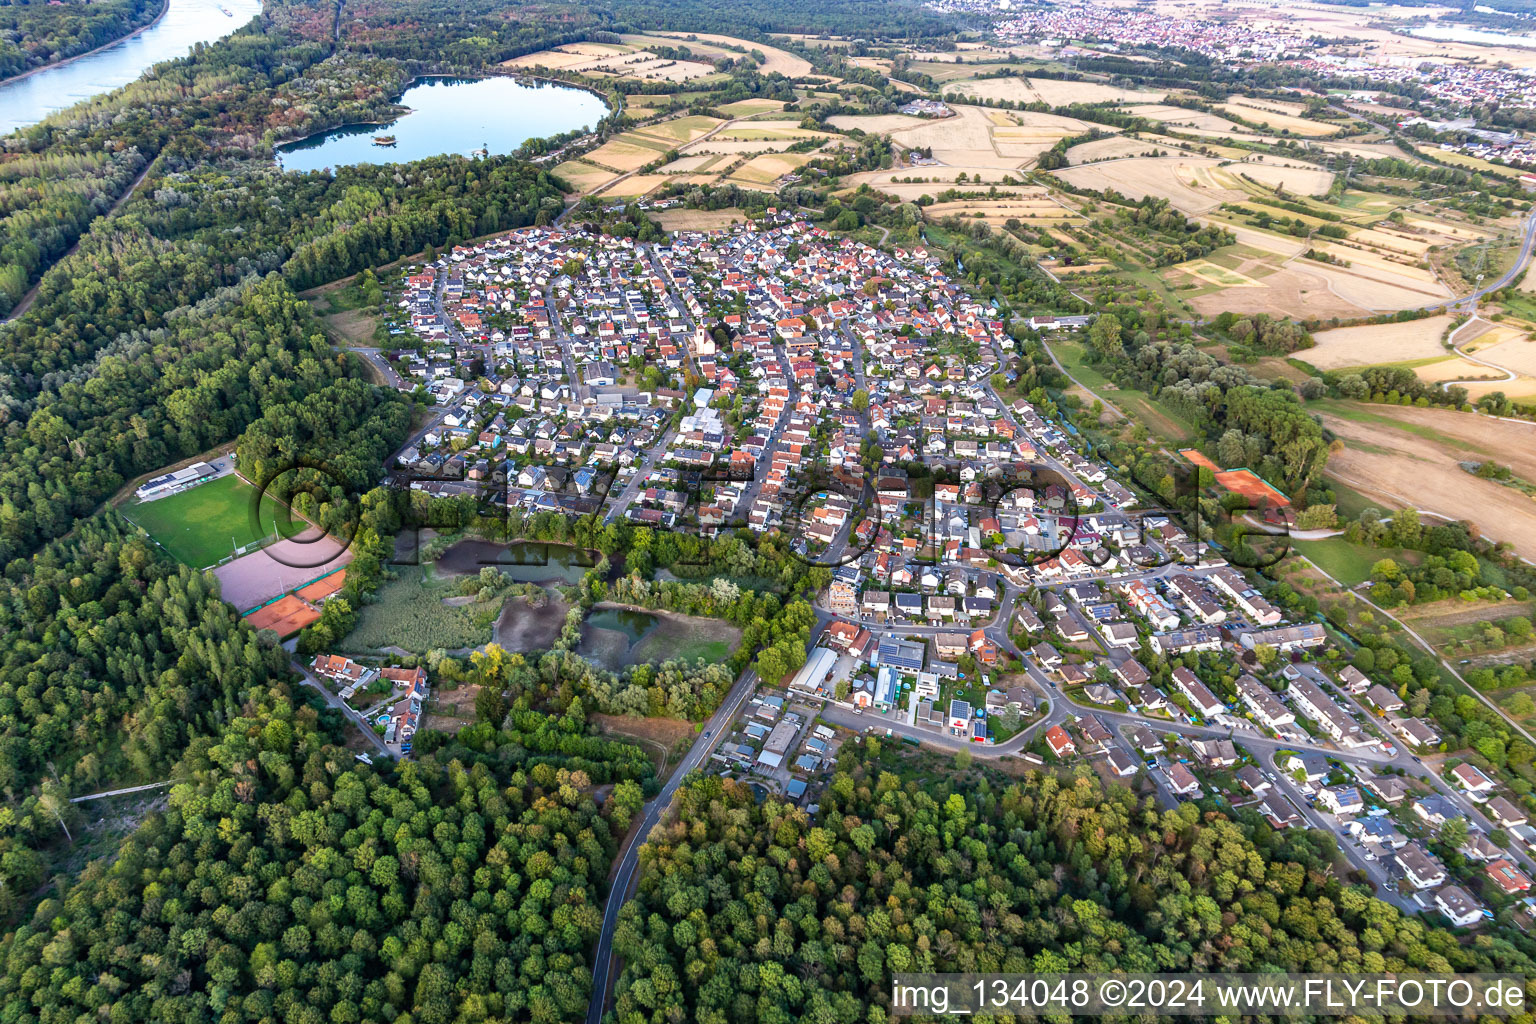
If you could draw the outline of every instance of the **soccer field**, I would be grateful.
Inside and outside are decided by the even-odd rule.
[[[259,532],[252,530],[250,508],[256,492],[252,486],[232,473],[178,494],[147,502],[131,501],[120,508],[123,515],[144,530],[178,560],[195,568],[207,568],[233,553],[233,549],[263,539],[273,533],[273,508],[278,512],[276,527],[285,537],[298,533],[307,525],[269,502],[263,505],[260,516],[265,529]]]

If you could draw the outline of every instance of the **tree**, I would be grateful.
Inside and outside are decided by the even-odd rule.
[[[861,414],[867,411],[870,401],[870,397],[868,391],[862,388],[854,390],[850,400],[850,405],[854,411]]]
[[[1089,341],[1094,351],[1104,360],[1124,358],[1124,349],[1121,339],[1122,325],[1117,316],[1110,313],[1104,313],[1097,316],[1089,326]]]

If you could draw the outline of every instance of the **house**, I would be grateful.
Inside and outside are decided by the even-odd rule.
[[[1505,857],[1505,852],[1491,841],[1487,836],[1479,832],[1469,834],[1466,840],[1458,849],[1468,860],[1482,862],[1492,862]]]
[[[329,679],[341,686],[343,699],[350,697],[359,690],[364,689],[380,676],[377,669],[359,664],[344,656],[325,654],[317,656],[311,664],[316,674]]]
[[[1341,744],[1348,746],[1361,746],[1368,740],[1360,725],[1334,701],[1324,693],[1318,685],[1305,677],[1297,677],[1288,688],[1287,693],[1298,708],[1319,724],[1328,735]]]
[[[1294,776],[1299,775],[1305,782],[1314,783],[1326,778],[1330,772],[1324,755],[1310,752],[1291,755],[1287,760],[1284,771]]]
[[[1110,769],[1117,777],[1128,777],[1141,770],[1141,764],[1127,752],[1115,746],[1108,751],[1107,760]]]
[[[1434,905],[1454,926],[1461,927],[1469,926],[1481,920],[1483,915],[1481,906],[1463,889],[1455,885],[1447,885],[1439,890],[1434,897]]]
[[[1302,821],[1302,816],[1292,803],[1284,796],[1277,792],[1272,792],[1262,798],[1257,808],[1271,826],[1276,829],[1292,827]]]
[[[1353,666],[1346,666],[1339,673],[1340,684],[1352,695],[1358,695],[1369,689],[1372,685],[1370,679],[1358,669]]]
[[[1370,687],[1365,696],[1371,703],[1384,712],[1401,710],[1405,705],[1401,698],[1393,691],[1380,684],[1375,684]]]
[[[1485,805],[1486,812],[1504,828],[1527,824],[1528,820],[1527,814],[1514,805],[1511,801],[1502,796],[1494,796]]]
[[[1172,678],[1176,687],[1187,699],[1195,713],[1207,717],[1220,713],[1226,708],[1197,677],[1187,668],[1181,666],[1173,670]]]
[[[949,708],[946,723],[948,729],[953,733],[964,734],[970,731],[972,716],[972,708],[968,701],[957,699],[952,699],[949,704]]]
[[[1195,739],[1190,742],[1191,750],[1208,766],[1224,768],[1234,766],[1239,759],[1235,746],[1230,739]]]
[[[1282,652],[1319,647],[1326,643],[1327,635],[1324,627],[1317,623],[1305,623],[1297,625],[1242,632],[1237,639],[1243,647],[1250,650],[1262,645],[1270,646]]]
[[[1177,795],[1195,799],[1203,794],[1199,782],[1186,766],[1181,763],[1173,763],[1167,772],[1170,788]]]
[[[1413,805],[1414,814],[1432,828],[1438,828],[1447,821],[1463,817],[1461,811],[1445,797],[1438,794],[1434,794],[1420,799]]]
[[[1153,754],[1159,752],[1163,749],[1164,744],[1150,728],[1138,724],[1132,728],[1128,734],[1130,740],[1138,750],[1145,754]]]
[[[1272,784],[1256,766],[1250,764],[1243,766],[1236,771],[1235,777],[1239,784],[1256,796],[1261,796],[1271,788]]]
[[[1532,880],[1505,858],[1486,865],[1485,872],[1506,896],[1530,890]]]
[[[1410,791],[1409,787],[1404,780],[1395,776],[1382,775],[1373,777],[1366,783],[1367,787],[1374,791],[1383,801],[1389,804],[1394,804],[1399,802],[1407,796]]]
[[[1128,658],[1112,666],[1111,670],[1115,677],[1126,687],[1135,687],[1146,683],[1150,680],[1150,676],[1145,667],[1133,658]]]
[[[1322,789],[1317,796],[1318,803],[1335,815],[1356,814],[1364,810],[1364,802],[1358,788],[1354,786],[1330,786]]]
[[[1392,729],[1407,742],[1418,747],[1428,747],[1440,743],[1440,736],[1436,731],[1421,719],[1415,718],[1400,718],[1390,722]]]
[[[882,666],[888,666],[900,672],[915,673],[922,670],[925,661],[926,647],[923,643],[892,638],[886,638],[881,640],[877,649],[876,662]]]
[[[1062,757],[1076,752],[1075,745],[1066,731],[1059,725],[1053,725],[1045,734],[1046,740],[1057,757]]]
[[[939,633],[934,636],[934,647],[936,655],[940,658],[948,660],[957,660],[967,653],[969,645],[968,636],[962,633]]]
[[[1415,888],[1420,889],[1432,888],[1443,884],[1445,880],[1445,870],[1438,860],[1416,844],[1408,844],[1395,855],[1395,863],[1405,879]]]
[[[1257,721],[1274,731],[1295,723],[1295,716],[1266,685],[1250,674],[1245,673],[1236,681],[1236,688],[1242,701],[1247,705]]]
[[[1090,717],[1085,719],[1080,723],[1079,728],[1085,741],[1085,746],[1091,749],[1102,749],[1111,742],[1112,735],[1106,727],[1096,719]]]
[[[1368,843],[1396,850],[1405,845],[1408,840],[1392,823],[1389,818],[1378,816],[1366,816],[1353,819],[1346,824],[1347,831],[1361,843]]]
[[[1496,784],[1479,769],[1468,763],[1463,762],[1455,767],[1451,773],[1455,780],[1475,799],[1479,799],[1496,788]]]

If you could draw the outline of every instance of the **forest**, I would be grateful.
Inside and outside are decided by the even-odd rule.
[[[90,2],[48,3],[44,2],[8,2],[0,5],[0,81],[79,55],[109,43],[151,23],[163,11],[163,0],[94,0]]]
[[[1250,810],[1233,818],[1189,802],[1171,811],[1081,774],[1072,782],[1033,772],[1024,780],[897,776],[879,756],[880,739],[847,745],[817,816],[773,799],[758,803],[745,785],[717,778],[699,779],[679,792],[679,814],[656,832],[642,854],[644,872],[636,898],[623,910],[614,948],[625,958],[615,1006],[618,1024],[691,1020],[708,1022],[881,1021],[888,1019],[891,974],[899,972],[1204,971],[1531,971],[1535,947],[1528,935],[1485,936],[1468,945],[1330,876],[1331,838],[1298,830],[1274,833]]]

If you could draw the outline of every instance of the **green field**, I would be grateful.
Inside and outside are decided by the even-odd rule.
[[[1325,572],[1346,586],[1354,586],[1368,579],[1373,565],[1382,559],[1394,557],[1394,552],[1383,549],[1349,543],[1340,536],[1319,540],[1295,540],[1289,541],[1295,550],[1306,557]]]
[[[256,493],[254,488],[234,474],[228,475],[171,496],[147,502],[131,501],[120,508],[123,515],[146,532],[176,559],[194,568],[206,568],[233,553],[233,549],[262,540],[271,535],[271,507],[264,508],[260,517],[268,529],[257,533],[251,526],[251,505]],[[278,516],[276,526],[286,536],[294,536],[308,525],[284,513]]]

